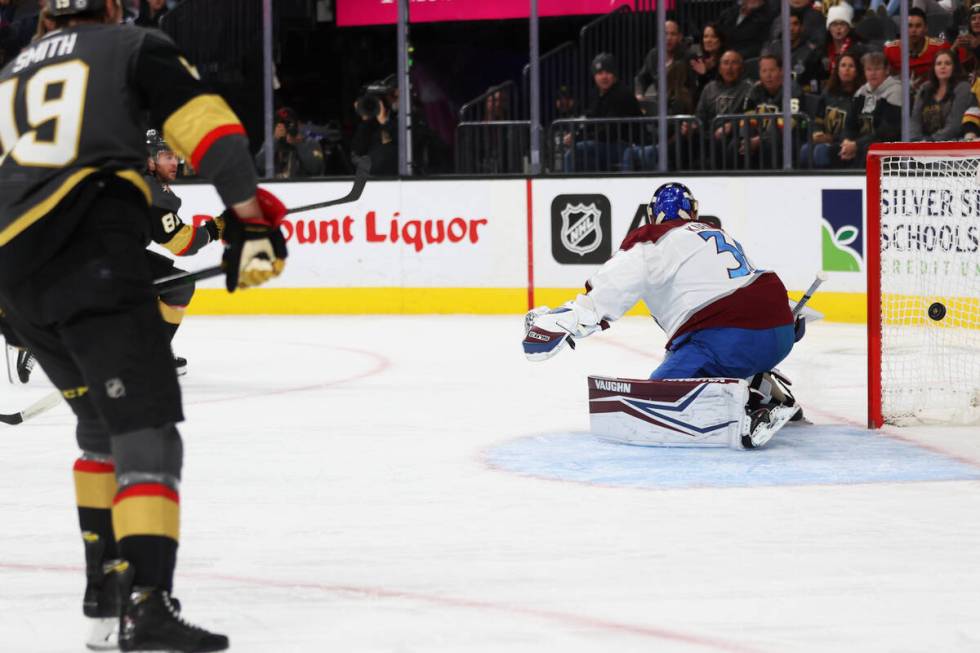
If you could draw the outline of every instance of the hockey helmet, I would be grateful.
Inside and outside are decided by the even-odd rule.
[[[146,142],[150,157],[155,158],[161,152],[172,152],[173,150],[166,142],[158,131],[154,129],[149,129],[146,134]]]
[[[662,185],[656,189],[650,202],[647,207],[647,216],[651,224],[658,224],[675,219],[692,220],[697,219],[698,203],[691,191],[686,185],[676,182],[670,182]]]

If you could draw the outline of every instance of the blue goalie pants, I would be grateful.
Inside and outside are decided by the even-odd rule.
[[[663,362],[650,375],[650,380],[690,378],[748,378],[756,374],[771,370],[788,355],[794,345],[794,330],[792,324],[768,329],[717,328],[700,330],[684,334],[673,342]]]

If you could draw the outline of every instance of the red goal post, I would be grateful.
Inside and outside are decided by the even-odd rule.
[[[886,423],[901,424],[921,423],[980,424],[980,177],[980,143],[946,142],[942,143],[885,143],[872,145],[867,156],[866,235],[868,378],[868,426],[875,429]]]

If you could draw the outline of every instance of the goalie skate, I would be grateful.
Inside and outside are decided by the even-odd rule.
[[[797,406],[775,405],[770,407],[757,409],[750,414],[751,421],[749,434],[742,436],[742,445],[744,449],[760,448],[770,441],[775,434],[801,410]]]

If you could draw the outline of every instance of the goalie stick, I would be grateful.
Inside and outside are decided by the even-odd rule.
[[[821,272],[817,274],[815,279],[798,302],[792,309],[792,314],[794,318],[798,316],[821,284],[828,278],[825,273]]]
[[[286,211],[286,215],[357,201],[361,196],[365,187],[370,168],[370,158],[362,157],[358,162],[353,184],[347,195],[333,200],[291,208]],[[183,273],[160,279],[154,282],[154,287],[157,292],[163,292],[187,285],[202,280],[218,276],[224,273],[223,266],[218,265],[191,272]]]
[[[38,401],[19,412],[11,414],[6,414],[0,413],[0,422],[11,425],[17,425],[25,421],[54,407],[60,403],[62,397],[61,392],[56,390]]]

